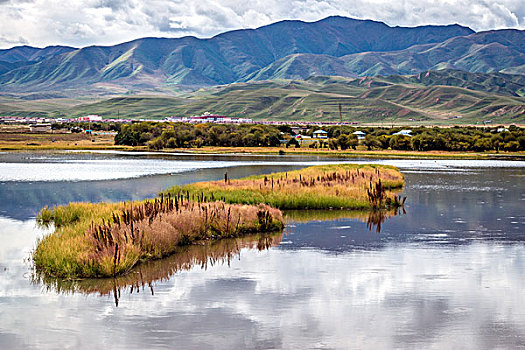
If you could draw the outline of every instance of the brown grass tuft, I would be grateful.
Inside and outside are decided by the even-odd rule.
[[[125,274],[141,260],[156,259],[172,254],[180,246],[191,244],[197,241],[237,237],[248,234],[279,231],[283,230],[283,219],[280,211],[263,204],[256,206],[226,204],[220,201],[203,203],[188,200],[181,195],[176,197],[166,196],[150,201],[109,205],[105,204],[73,203],[68,206],[53,208],[53,216],[60,221],[60,215],[67,216],[69,212],[80,213],[77,221],[58,227],[55,233],[44,238],[38,245],[33,255],[35,266],[53,276],[70,278],[83,277],[101,277]]]

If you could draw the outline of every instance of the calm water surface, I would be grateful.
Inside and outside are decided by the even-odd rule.
[[[223,178],[225,171],[232,177],[300,168],[312,164],[348,161],[331,158],[306,157],[149,155],[110,153],[87,154],[69,153],[56,154],[0,153],[0,349],[49,348],[142,348],[221,349],[250,348],[262,349],[433,348],[525,348],[525,162],[496,161],[376,160],[372,162],[398,165],[406,175],[406,214],[384,219],[380,233],[367,229],[367,217],[361,214],[336,212],[287,212],[288,223],[285,234],[220,242],[211,246],[191,247],[167,259],[142,265],[131,274],[115,280],[68,282],[33,279],[27,259],[37,240],[44,232],[35,226],[33,215],[43,206],[82,200],[126,200],[151,197],[169,185]]]

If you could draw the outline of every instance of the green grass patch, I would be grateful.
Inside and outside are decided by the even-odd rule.
[[[211,201],[219,199],[227,203],[255,204],[264,203],[279,209],[328,209],[332,208],[351,209],[360,209],[385,208],[394,205],[400,201],[393,191],[403,188],[404,178],[397,168],[390,166],[372,165],[339,164],[315,166],[299,170],[247,177],[243,179],[205,182],[173,187],[165,192],[174,195],[185,194],[191,198],[200,198]],[[382,184],[383,191],[379,206],[370,198],[369,189],[379,182]]]

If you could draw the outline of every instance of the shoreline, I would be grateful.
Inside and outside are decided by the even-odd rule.
[[[165,149],[158,151],[152,150],[145,146],[121,146],[105,144],[93,144],[85,142],[77,145],[61,144],[34,145],[8,144],[0,142],[0,152],[7,152],[42,151],[48,152],[59,151],[76,151],[80,152],[101,151],[116,151],[161,154],[179,153],[191,155],[212,155],[216,154],[227,155],[234,155],[238,154],[249,155],[301,155],[328,156],[354,158],[364,158],[411,159],[495,159],[518,160],[525,160],[525,152],[465,152],[431,151],[366,150],[362,149],[354,150],[333,150],[302,148],[268,147],[222,147],[206,146],[199,148],[183,148]]]

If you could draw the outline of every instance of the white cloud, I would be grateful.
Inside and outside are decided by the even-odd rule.
[[[522,0],[406,0],[394,2],[386,0],[254,0],[249,2],[237,0],[154,0],[146,2],[135,0],[71,0],[66,2],[57,0],[0,0],[0,47],[4,48],[24,43],[40,46],[57,44],[77,46],[113,44],[146,36],[176,37],[186,35],[209,37],[224,31],[241,28],[253,28],[284,19],[298,19],[308,21],[318,20],[330,15],[338,15],[383,21],[390,25],[413,26],[427,24],[445,24],[458,23],[479,30],[506,28],[525,28],[525,7]]]

